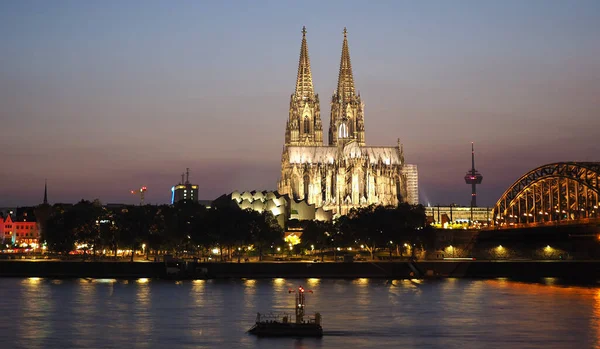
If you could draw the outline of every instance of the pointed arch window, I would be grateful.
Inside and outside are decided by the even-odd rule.
[[[304,132],[305,134],[309,134],[310,132],[310,124],[309,119],[306,115],[304,118]]]
[[[338,138],[342,139],[343,138],[347,138],[348,136],[348,132],[346,124],[343,121],[340,125],[338,134]]]

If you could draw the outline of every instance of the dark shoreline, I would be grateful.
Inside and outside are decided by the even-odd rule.
[[[507,278],[514,280],[537,280],[545,278],[555,278],[586,283],[596,283],[600,278],[600,261],[442,261],[421,261],[411,265],[409,262],[369,262],[347,263],[312,263],[308,262],[274,263],[181,263],[177,269],[171,269],[168,275],[165,263],[143,262],[76,262],[54,261],[0,261],[0,277],[86,278],[107,278],[128,279],[139,278],[162,279],[210,279],[243,278],[257,279],[262,278],[342,278],[346,279],[365,278],[398,279],[427,278],[469,278],[484,279]]]

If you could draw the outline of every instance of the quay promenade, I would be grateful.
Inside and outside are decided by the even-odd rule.
[[[112,278],[205,279],[240,278],[256,279],[261,278],[375,278],[398,279],[423,278],[506,278],[529,279],[550,278],[573,279],[589,282],[600,280],[600,261],[556,261],[530,260],[512,261],[508,260],[488,261],[461,261],[374,262],[368,261],[348,263],[340,262],[331,262],[319,263],[302,261],[295,262],[206,263],[184,262],[175,263],[149,262],[92,262],[70,261],[27,261],[0,261],[0,277],[90,278]]]

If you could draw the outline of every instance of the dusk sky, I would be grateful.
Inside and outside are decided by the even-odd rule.
[[[315,89],[320,96],[324,135],[329,127],[329,102],[337,81],[344,26],[348,28],[348,38],[356,86],[365,104],[366,141],[368,145],[396,145],[399,137],[404,145],[406,161],[418,165],[421,204],[469,204],[471,191],[462,178],[470,167],[470,142],[475,141],[477,169],[485,176],[478,195],[479,205],[493,205],[506,188],[525,172],[543,164],[561,161],[600,161],[600,0],[464,1],[46,1],[1,1],[0,10],[0,207],[39,204],[47,177],[50,203],[99,198],[103,203],[139,203],[129,191],[147,185],[146,203],[168,203],[171,188],[189,166],[191,182],[199,184],[201,199],[212,199],[235,190],[275,190],[281,169],[281,155],[290,96],[294,91],[303,25],[307,27],[307,38]]]

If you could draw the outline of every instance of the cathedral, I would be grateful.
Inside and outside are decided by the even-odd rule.
[[[278,186],[278,192],[297,200],[306,200],[307,203],[339,215],[346,214],[351,208],[372,205],[396,205],[401,202],[418,203],[418,192],[407,189],[407,177],[416,178],[416,166],[405,166],[403,148],[399,140],[397,146],[367,146],[365,136],[365,122],[364,104],[355,87],[350,58],[346,28],[344,32],[337,88],[334,92],[330,102],[331,110],[328,137],[328,145],[324,145],[319,96],[314,90],[306,37],[306,29],[303,27],[299,63],[295,91],[291,96],[282,157],[282,171]]]

